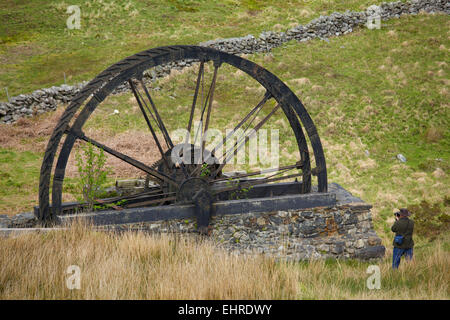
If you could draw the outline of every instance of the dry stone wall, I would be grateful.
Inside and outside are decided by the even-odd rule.
[[[290,40],[305,41],[316,38],[320,38],[325,40],[329,37],[350,33],[357,27],[365,25],[368,17],[373,15],[375,11],[371,9],[361,12],[347,11],[343,13],[333,13],[328,16],[321,16],[304,25],[300,25],[284,32],[277,32],[269,31],[263,32],[257,37],[250,35],[243,37],[213,40],[201,43],[198,45],[213,48],[234,54],[246,54],[260,52],[269,52],[272,48],[277,47]],[[66,85],[37,90],[30,94],[22,94],[12,98],[7,102],[0,102],[0,122],[7,123],[12,123],[23,117],[28,117],[55,109],[58,104],[69,102],[87,82],[72,86]],[[381,21],[399,17],[406,14],[417,14],[422,11],[430,13],[439,12],[450,14],[450,2],[445,0],[412,0],[408,2],[396,2],[382,3],[379,7]],[[181,61],[176,64],[170,64],[156,68],[145,75],[148,82],[166,76],[172,68],[181,69],[194,63],[194,61]],[[129,89],[127,84],[123,84],[116,89],[115,93],[120,93]]]

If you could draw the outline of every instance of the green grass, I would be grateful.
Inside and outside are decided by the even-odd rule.
[[[450,22],[446,15],[421,15],[390,21],[380,30],[361,29],[343,37],[330,38],[330,42],[318,40],[302,43],[292,41],[273,51],[273,58],[263,54],[254,54],[246,57],[271,71],[291,87],[304,103],[316,124],[324,146],[330,181],[337,182],[374,206],[375,222],[378,229],[389,232],[392,210],[425,200],[436,203],[448,196],[449,141],[448,92],[448,53],[449,41],[444,31]],[[262,94],[257,83],[229,66],[220,67],[215,97],[221,116],[213,116],[211,122],[213,128],[232,128],[259,100]],[[155,85],[163,89],[159,91],[152,90],[153,97],[169,130],[186,127],[188,119],[188,111],[195,85],[197,66],[183,72],[158,81]],[[131,93],[109,97],[93,114],[86,127],[113,135],[132,129],[147,132],[146,124]],[[291,164],[296,155],[296,148],[289,126],[280,124],[282,116],[279,112],[269,126],[280,130],[281,164]],[[395,157],[400,152],[408,159],[405,164],[400,163]],[[431,128],[438,132],[437,138],[428,138],[427,133]],[[435,177],[437,167],[448,173],[441,177]],[[294,79],[308,78],[308,82],[303,85]],[[212,69],[210,67],[205,83],[209,83]],[[114,109],[119,109],[119,115],[111,116]]]
[[[440,204],[448,213],[449,183],[450,152],[449,125],[449,17],[444,15],[418,15],[390,21],[379,30],[360,29],[351,34],[326,41],[316,40],[305,43],[290,42],[274,50],[271,55],[260,54],[248,55],[247,58],[263,66],[283,80],[302,100],[315,123],[324,146],[330,182],[337,182],[372,205],[375,228],[388,250],[386,258],[379,262],[382,272],[382,290],[369,292],[365,286],[367,263],[355,261],[328,261],[299,264],[292,268],[300,269],[298,297],[306,299],[343,298],[446,298],[448,293],[445,269],[450,248],[447,234],[438,242],[415,236],[415,263],[394,273],[390,269],[392,210],[425,200]],[[41,25],[37,13],[25,23],[35,23],[36,28],[21,28],[2,36],[2,50],[10,50],[24,44],[17,39],[24,39],[37,52],[52,52],[47,64],[42,64],[44,57],[33,53],[28,56],[2,51],[1,59],[9,59],[0,72],[0,81],[19,93],[43,86],[52,85],[65,65],[74,67],[73,81],[88,79],[108,65],[139,50],[164,44],[193,43],[213,38],[243,35],[272,26],[277,22],[284,25],[291,21],[285,7],[277,10],[272,2],[247,1],[241,3],[226,1],[212,11],[212,2],[173,1],[169,7],[154,5],[153,10],[138,11],[137,20],[163,13],[177,18],[154,20],[133,35],[130,19],[118,24],[117,33],[106,39],[93,40],[92,35],[108,27],[107,18],[101,17],[96,29],[75,31],[69,34],[64,46],[57,32],[45,34],[55,24],[65,22],[55,19]],[[11,214],[31,209],[36,202],[41,153],[3,148],[0,144],[0,212]],[[261,95],[256,82],[228,66],[219,68],[218,84],[215,97],[220,113],[213,113],[211,127],[229,129],[257,102]],[[186,126],[197,69],[193,68],[155,83],[162,91],[151,90],[155,102],[170,130]],[[129,130],[148,131],[131,93],[108,97],[86,124],[86,129],[115,136]],[[289,164],[294,158],[296,148],[290,129],[280,122],[282,117],[278,113],[271,127],[280,129],[281,164]],[[308,2],[306,7],[314,11],[313,16],[325,10],[356,8],[366,3],[361,1],[344,2],[323,9],[317,2]],[[205,28],[200,21],[182,25],[189,17],[198,17],[207,12],[220,29]],[[21,4],[6,2],[0,11],[2,15],[10,8],[36,8],[40,2]],[[34,143],[40,137],[23,139],[20,150]],[[66,191],[76,184],[76,177],[65,182]],[[408,160],[402,164],[394,157],[401,152]],[[255,20],[243,22],[240,12]],[[270,13],[279,12],[278,21],[272,20]],[[151,33],[147,32],[154,24],[161,26]],[[32,121],[45,121],[48,114]],[[133,2],[137,6],[145,7],[145,2]],[[111,115],[114,109],[119,110],[119,115]],[[233,14],[227,11],[235,3]],[[85,47],[79,47],[80,41],[85,41]],[[117,43],[121,43],[117,50],[113,50]]]
[[[42,159],[42,155],[27,151],[23,152],[17,152],[13,150],[8,150],[0,148],[0,214],[6,214],[17,213],[24,209],[31,210],[32,206],[37,204],[37,199],[40,164]]]
[[[179,44],[194,44],[211,39],[243,36],[250,34],[258,36],[261,31],[277,29],[281,31],[291,28],[298,23],[306,23],[322,14],[328,14],[335,11],[356,10],[363,10],[372,4],[383,2],[372,0],[319,0],[313,1],[299,0],[279,1],[271,0],[265,1],[255,0],[193,1],[181,0],[159,1],[125,0],[116,1],[106,0],[83,1],[79,0],[58,2],[46,0],[23,1],[5,0],[0,5],[0,64],[0,101],[6,101],[6,93],[3,87],[8,87],[10,97],[45,87],[63,84],[65,72],[69,84],[91,79],[102,70],[125,57],[146,49],[159,46]],[[66,21],[70,14],[66,13],[68,5],[78,5],[81,10],[81,29],[69,30],[66,26]]]

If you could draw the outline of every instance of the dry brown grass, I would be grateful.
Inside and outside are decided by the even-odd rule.
[[[449,299],[449,274],[450,256],[439,240],[430,247],[415,255],[415,259],[409,263],[402,262],[398,271],[392,271],[390,266],[391,248],[384,260],[372,263],[378,265],[381,271],[381,290],[370,290],[366,287],[368,263],[338,261],[334,262],[314,261],[299,264],[282,262],[260,256],[235,256],[216,247],[209,241],[170,235],[147,235],[143,233],[129,232],[120,235],[94,231],[79,221],[67,230],[41,234],[30,234],[0,240],[0,299],[302,299],[306,298],[325,299]],[[72,265],[80,266],[81,273],[81,289],[71,290],[66,288],[67,268]]]
[[[3,248],[0,252],[0,299],[52,299],[56,298],[105,299],[259,299],[295,298],[297,289],[297,273],[288,272],[271,260],[260,257],[245,259],[231,255],[214,247],[208,242],[198,242],[186,238],[178,239],[163,235],[159,237],[146,235],[142,233],[127,233],[123,235],[117,235],[91,231],[80,223],[65,231],[58,231],[45,235],[36,234],[1,240]],[[67,267],[76,264],[81,270],[81,290],[66,289]]]
[[[291,82],[295,85],[298,86],[308,85],[312,82],[307,78],[299,78],[295,79],[289,80]]]

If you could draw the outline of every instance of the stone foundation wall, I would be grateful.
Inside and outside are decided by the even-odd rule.
[[[259,213],[215,215],[211,218],[209,240],[213,241],[216,245],[236,254],[264,254],[268,256],[295,261],[314,259],[337,258],[346,259],[350,258],[366,260],[383,258],[385,250],[381,240],[376,234],[373,227],[370,205],[355,197],[339,185],[335,183],[328,183],[328,190],[336,195],[336,202],[334,206]],[[158,234],[163,233],[194,237],[200,237],[197,232],[195,218],[152,222],[148,223],[127,224],[97,227],[98,229],[118,232],[134,230]],[[28,228],[39,227],[33,213],[23,213],[10,217],[0,214],[0,228]]]
[[[211,233],[210,238],[215,244],[236,254],[256,254],[260,253],[273,257],[296,261],[313,259],[336,258],[350,258],[366,260],[382,258],[386,250],[373,229],[370,205],[360,202],[330,207],[320,207],[309,209],[233,215],[213,216],[211,223]],[[154,233],[196,234],[196,227],[195,220],[186,219],[184,220],[174,220],[128,226],[124,225],[114,227],[115,230],[141,230]]]
[[[264,31],[257,38],[250,34],[244,37],[213,40],[198,44],[202,46],[209,47],[235,54],[247,54],[259,52],[269,52],[272,48],[277,47],[290,40],[305,41],[316,38],[325,40],[329,37],[350,33],[354,28],[366,24],[368,15],[373,15],[370,10],[359,12],[347,11],[343,13],[333,13],[328,16],[321,16],[304,25],[300,25],[282,32]],[[23,117],[28,117],[55,109],[59,103],[68,103],[87,82],[72,86],[66,85],[37,90],[30,94],[22,94],[12,98],[7,102],[0,102],[0,123],[12,123]],[[421,11],[431,13],[440,11],[450,15],[450,2],[443,0],[412,0],[408,2],[395,2],[383,3],[379,6],[382,20],[386,20],[399,17],[406,14],[417,14]],[[195,61],[180,61],[180,62],[157,67],[145,74],[146,81],[150,82],[168,75],[172,69],[182,69],[193,64]],[[125,83],[117,88],[115,94],[129,90],[129,85]]]

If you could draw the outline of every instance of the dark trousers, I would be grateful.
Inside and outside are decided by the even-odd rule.
[[[398,269],[400,262],[402,256],[405,255],[405,259],[410,260],[412,259],[413,255],[413,248],[403,249],[398,248],[394,247],[393,250],[393,259],[392,268],[394,269]]]

